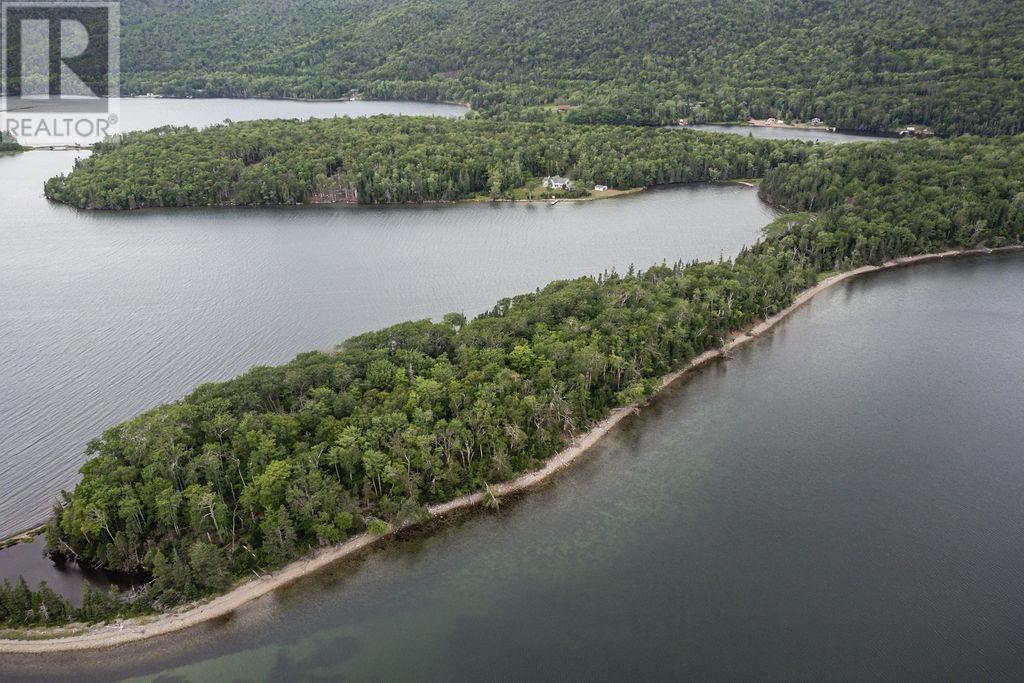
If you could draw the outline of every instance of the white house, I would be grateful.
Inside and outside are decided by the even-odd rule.
[[[557,175],[555,176],[548,176],[543,179],[543,187],[550,189],[561,189],[572,190],[572,180]]]
[[[607,191],[608,189],[608,185],[598,184],[594,186],[594,191],[601,192]]]

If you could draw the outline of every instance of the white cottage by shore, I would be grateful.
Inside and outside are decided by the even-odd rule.
[[[572,190],[572,181],[568,178],[557,175],[553,176],[548,176],[543,179],[543,186],[548,189],[559,189]]]

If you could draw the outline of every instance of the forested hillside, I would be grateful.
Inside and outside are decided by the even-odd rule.
[[[781,164],[764,178],[764,196],[807,212],[784,216],[768,227],[761,242],[731,261],[654,267],[641,271],[552,283],[538,292],[501,300],[488,312],[469,322],[460,313],[442,320],[407,322],[343,342],[335,352],[302,354],[286,366],[259,367],[232,381],[201,386],[181,401],[161,406],[109,430],[90,445],[81,483],[58,504],[46,531],[50,550],[114,569],[149,572],[154,579],[127,610],[166,607],[208,593],[364,529],[385,531],[390,523],[419,519],[425,505],[488,486],[534,467],[615,407],[644,398],[661,375],[720,343],[729,332],[788,306],[821,273],[953,247],[1018,244],[1024,239],[1024,137],[814,147],[804,162]],[[97,619],[111,606],[95,602],[91,618],[54,602],[52,591],[33,596],[22,585],[0,589],[0,623],[53,623],[53,614]]]
[[[799,161],[812,147],[799,141],[777,142],[734,136],[637,127],[471,121],[418,117],[375,117],[364,119],[247,122],[204,129],[165,129],[128,135],[124,142],[100,145],[94,155],[78,164],[70,175],[53,179],[46,184],[47,197],[84,208],[129,209],[146,207],[273,204],[347,201],[368,204],[457,200],[483,193],[495,198],[506,197],[532,179],[553,174],[570,175],[580,188],[599,183],[622,189],[670,183],[760,177],[769,168],[784,161]]]
[[[577,122],[662,123],[686,116],[696,121],[775,117],[806,120],[817,117],[844,129],[881,130],[904,124],[928,124],[943,133],[1011,134],[1024,130],[1024,3],[977,0],[909,0],[898,4],[882,0],[658,0],[276,0],[125,0],[122,68],[125,92],[176,95],[343,97],[356,87],[369,97],[467,101],[488,116],[524,119],[554,116],[554,103],[569,103],[577,107],[563,116]]]

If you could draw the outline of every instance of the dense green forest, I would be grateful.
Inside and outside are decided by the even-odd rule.
[[[420,518],[427,503],[444,501],[532,468],[613,408],[647,396],[660,376],[701,351],[719,345],[727,332],[776,311],[815,276],[788,254],[766,249],[729,262],[654,267],[644,272],[556,282],[538,292],[503,300],[473,322],[453,313],[438,322],[409,322],[348,340],[333,353],[307,352],[285,366],[256,368],[233,381],[202,386],[180,402],[157,408],[110,430],[90,445],[81,483],[62,501],[47,529],[48,547],[110,568],[151,573],[154,580],[140,600],[161,607],[224,589],[238,578],[264,572],[319,546],[338,542],[353,533]]]
[[[581,188],[598,183],[621,189],[680,182],[759,177],[778,163],[799,161],[812,146],[798,141],[775,142],[744,137],[636,127],[473,121],[418,117],[375,117],[363,119],[342,118],[305,121],[257,121],[211,127],[201,131],[168,128],[128,135],[123,142],[100,145],[94,155],[77,164],[70,176],[54,178],[45,185],[50,198],[85,208],[128,209],[147,207],[273,204],[349,201],[371,204],[457,200],[481,194],[503,198],[535,178],[555,174],[570,175]]]
[[[802,164],[784,164],[768,172],[759,189],[766,201],[797,211],[824,212],[809,221],[801,236],[815,243],[801,242],[792,248],[808,257],[816,270],[838,269],[884,260],[900,254],[926,252],[945,245],[964,247],[980,244],[1000,246],[1021,241],[1024,230],[1024,135],[991,139],[966,137],[945,141],[906,140],[898,144],[878,143],[818,148]]]
[[[156,93],[177,96],[347,97],[353,87],[372,98],[466,101],[489,117],[527,119],[555,116],[550,104],[565,103],[578,107],[564,116],[573,122],[663,123],[686,117],[696,121],[780,117],[807,121],[816,116],[842,128],[878,131],[906,124],[927,124],[942,133],[998,134],[1024,132],[1024,4],[973,0],[908,0],[899,4],[880,0],[800,0],[782,3],[771,0],[518,0],[281,0],[271,3],[256,0],[124,0],[122,53],[123,89],[128,94]]]
[[[680,264],[552,283],[537,292],[505,299],[471,321],[454,312],[437,321],[408,322],[350,339],[331,352],[306,352],[282,367],[256,367],[233,381],[204,385],[174,404],[161,406],[112,428],[90,444],[81,482],[57,504],[45,534],[49,550],[115,570],[146,573],[153,579],[125,609],[132,613],[162,608],[212,592],[365,529],[382,533],[389,525],[422,518],[425,505],[477,490],[535,467],[615,407],[644,399],[662,376],[706,349],[720,346],[729,333],[782,309],[824,273],[951,247],[1018,244],[1024,239],[1024,136],[813,147],[801,162],[782,163],[767,172],[761,190],[766,198],[796,210],[767,226],[763,239],[730,261]],[[52,595],[34,596],[19,585],[0,592],[0,598],[20,611],[6,623],[52,623],[60,609],[38,609]],[[66,618],[85,618],[68,607]]]

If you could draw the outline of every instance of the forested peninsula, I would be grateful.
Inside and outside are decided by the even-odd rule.
[[[882,131],[915,124],[930,126],[942,135],[1024,133],[1024,3],[975,0],[792,0],[675,0],[666,3],[643,0],[363,0],[341,3],[330,0],[179,0],[123,0],[122,92],[180,97],[263,97],[404,99],[467,102],[486,117],[508,120],[561,119],[576,123],[651,124],[778,118],[807,121],[817,117],[844,130]]]
[[[426,506],[480,492],[486,505],[500,504],[491,486],[535,469],[615,408],[645,400],[665,376],[706,351],[721,348],[730,334],[784,310],[801,293],[832,273],[943,250],[1019,245],[1024,238],[1024,136],[810,147],[766,170],[761,189],[764,198],[795,211],[769,224],[762,239],[729,261],[681,263],[552,283],[535,292],[505,299],[472,320],[453,312],[439,321],[411,321],[349,339],[332,352],[306,352],[282,367],[256,367],[233,381],[203,385],[178,402],[158,407],[112,428],[90,444],[80,483],[61,497],[45,530],[48,550],[99,566],[148,576],[151,580],[127,601],[93,599],[86,614],[44,589],[34,592],[23,585],[0,588],[0,623],[11,626],[46,625],[162,610],[209,595],[364,531],[381,535],[395,526],[423,519]]]
[[[795,141],[769,141],[737,136],[624,126],[598,126],[381,116],[357,119],[342,118],[302,121],[266,120],[214,126],[199,131],[187,128],[164,128],[126,135],[123,139],[100,144],[91,157],[77,163],[71,174],[50,180],[44,189],[48,198],[89,209],[131,209],[156,207],[325,203],[385,204],[457,200],[480,196],[495,198],[558,196],[579,196],[597,183],[621,189],[673,183],[759,177],[782,162],[798,162],[810,152],[811,144]],[[571,176],[574,189],[553,191],[542,188],[541,178],[555,175]]]

